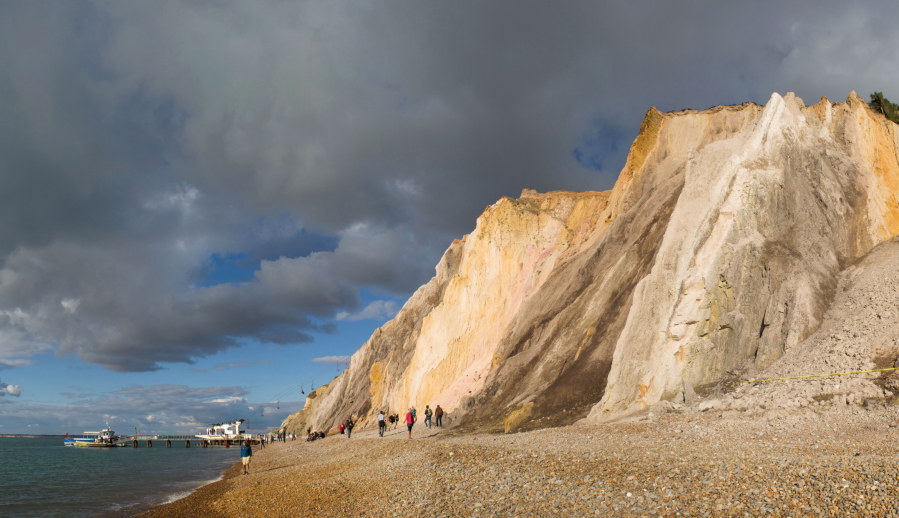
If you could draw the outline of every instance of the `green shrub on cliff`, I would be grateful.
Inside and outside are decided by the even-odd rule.
[[[868,104],[870,108],[885,115],[886,118],[896,123],[899,123],[899,105],[892,103],[883,97],[882,92],[876,92],[870,95],[871,100]]]

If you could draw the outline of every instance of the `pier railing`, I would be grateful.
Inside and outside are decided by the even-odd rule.
[[[178,440],[183,441],[185,440],[196,441],[200,440],[194,435],[130,435],[128,436],[119,436],[119,442],[123,442],[136,440],[140,441],[147,440]]]
[[[121,446],[130,444],[134,448],[141,447],[152,448],[153,441],[164,442],[166,448],[171,448],[173,444],[177,444],[183,441],[185,448],[190,448],[192,441],[195,446],[205,448],[211,446],[238,447],[243,440],[248,440],[251,444],[255,445],[260,442],[260,438],[246,434],[238,438],[232,439],[221,439],[205,440],[197,438],[195,435],[141,435],[119,436],[117,444]]]

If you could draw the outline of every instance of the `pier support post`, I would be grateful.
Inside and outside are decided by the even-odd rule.
[[[136,439],[132,441],[132,446],[133,448],[137,448],[138,446],[138,442]]]
[[[190,442],[191,441],[187,440],[184,442],[186,443],[185,446],[186,448],[190,448]]]
[[[230,447],[230,440],[225,440],[225,447],[228,448]]]
[[[166,440],[166,448],[171,448],[171,440]]]
[[[147,448],[151,448],[152,446],[152,442],[151,440],[147,440],[146,448],[147,446]]]

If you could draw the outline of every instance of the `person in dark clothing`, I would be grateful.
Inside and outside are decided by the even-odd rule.
[[[384,411],[380,412],[378,416],[379,436],[383,438],[386,427],[386,425],[385,416],[383,412]]]
[[[435,422],[435,423],[438,427],[442,427],[442,420],[444,413],[443,409],[438,404],[434,412]]]
[[[247,440],[244,440],[241,445],[240,452],[243,468],[243,475],[249,475],[249,467],[252,455],[252,448]]]
[[[347,438],[349,439],[351,436],[352,430],[354,426],[354,423],[351,417],[348,417],[347,421],[346,422]]]

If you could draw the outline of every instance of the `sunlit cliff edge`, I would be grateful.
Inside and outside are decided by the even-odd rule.
[[[667,113],[649,110],[613,190],[604,192],[523,192],[519,199],[502,198],[479,217],[474,231],[451,245],[436,268],[436,276],[413,295],[395,318],[382,327],[354,354],[346,371],[308,397],[305,408],[281,425],[291,430],[324,430],[351,415],[369,425],[379,410],[402,413],[408,406],[440,405],[451,413],[453,426],[512,431],[562,425],[582,419],[605,421],[642,411],[661,400],[682,401],[686,392],[711,386],[733,373],[762,370],[814,332],[835,295],[837,274],[881,242],[899,234],[899,127],[873,111],[853,92],[843,104],[823,100],[809,108],[793,94],[773,95],[764,107],[752,103]]]

